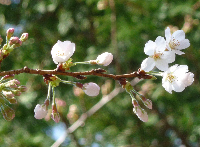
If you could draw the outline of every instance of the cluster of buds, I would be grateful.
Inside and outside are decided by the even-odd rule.
[[[148,117],[147,112],[143,109],[141,108],[139,104],[135,98],[134,94],[138,95],[140,99],[143,103],[148,109],[152,109],[152,102],[151,100],[146,98],[141,94],[136,91],[133,87],[130,82],[129,82],[124,79],[123,79],[119,80],[119,81],[122,86],[126,91],[128,93],[129,93],[132,99],[133,108],[133,112],[137,115],[138,118],[144,122],[147,122],[148,121]]]
[[[9,28],[7,31],[6,42],[0,50],[0,62],[2,62],[2,60],[6,58],[10,53],[14,49],[21,46],[23,42],[25,42],[28,38],[28,33],[23,33],[20,38],[13,36],[14,32],[14,28]],[[3,40],[1,37],[0,35],[0,46]]]
[[[0,81],[0,97],[1,111],[3,115],[3,117],[7,120],[12,120],[14,118],[15,114],[14,110],[12,110],[7,104],[6,106],[6,102],[9,102],[11,104],[15,104],[17,103],[16,96],[20,96],[22,92],[25,92],[27,88],[23,85],[20,85],[20,82],[18,80],[14,79],[14,75],[7,75],[3,77],[2,77]]]

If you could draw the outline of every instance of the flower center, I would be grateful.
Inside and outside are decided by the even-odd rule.
[[[151,57],[156,60],[156,59],[160,59],[162,54],[163,53],[153,53],[155,54]]]
[[[169,45],[171,49],[175,49],[176,47],[180,45],[180,42],[173,37],[171,41],[170,40]]]
[[[57,51],[56,56],[64,56],[64,52],[61,51]]]
[[[166,79],[171,83],[175,81],[176,77],[176,75],[175,77],[172,73],[168,73]]]

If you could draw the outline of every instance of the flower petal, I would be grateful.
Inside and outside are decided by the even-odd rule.
[[[153,58],[149,57],[144,60],[143,61],[141,65],[141,69],[147,72],[151,71],[155,66],[155,62]]]

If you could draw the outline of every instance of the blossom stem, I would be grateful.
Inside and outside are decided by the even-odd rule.
[[[53,105],[57,104],[55,102],[55,93],[54,86],[52,86],[53,97],[52,100],[52,105]]]
[[[50,102],[50,96],[51,88],[51,84],[48,85],[48,91],[47,98]]]
[[[151,71],[147,72],[146,73],[148,74],[158,76],[162,76],[163,74],[163,72]]]

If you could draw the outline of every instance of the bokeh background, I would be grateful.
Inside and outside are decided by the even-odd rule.
[[[199,25],[200,11],[200,1],[194,0],[110,0],[0,0],[0,33],[5,42],[6,30],[11,27],[16,29],[14,35],[19,37],[24,32],[29,32],[29,38],[23,45],[12,52],[1,64],[1,71],[17,69],[27,66],[34,69],[55,69],[56,67],[52,60],[50,52],[53,45],[59,40],[63,41],[70,40],[76,44],[76,50],[73,56],[73,62],[84,61],[94,59],[100,54],[106,51],[114,54],[114,61],[108,67],[104,67],[108,73],[119,74],[130,73],[138,70],[142,61],[146,58],[144,51],[144,45],[149,40],[155,40],[157,36],[164,36],[164,31],[168,25],[173,32],[179,29],[183,29],[186,33],[186,38],[190,40],[191,46],[184,50],[185,54],[181,56],[177,56],[175,63],[189,66],[189,70],[195,74],[195,80],[192,86],[186,88],[183,92],[170,94],[161,86],[161,77],[155,81],[149,80],[142,80],[133,87],[142,93],[153,102],[153,109],[149,110],[141,105],[148,112],[149,120],[146,124],[139,120],[132,110],[133,108],[130,97],[127,93],[122,91],[103,107],[85,121],[83,125],[67,136],[65,140],[61,145],[72,147],[76,146],[109,147],[121,146],[126,147],[182,147],[187,146],[196,147],[200,147],[200,87],[199,83],[200,65],[200,29]],[[68,85],[61,84],[56,89],[56,97],[58,101],[59,112],[62,114],[62,120],[57,124],[51,119],[49,114],[44,120],[36,120],[34,117],[34,108],[38,103],[42,104],[46,98],[47,94],[47,86],[43,81],[43,77],[38,75],[21,74],[16,76],[22,84],[26,85],[29,90],[18,98],[18,104],[10,106],[17,112],[15,118],[9,122],[3,119],[2,114],[0,117],[0,147],[6,147],[10,146],[15,147],[44,147],[51,146],[63,133],[65,129],[69,127],[84,113],[101,100],[102,97],[108,94],[113,90],[121,85],[110,79],[90,76],[85,80],[81,81],[70,77],[60,76],[61,79],[77,81],[84,83],[92,81],[97,83],[101,88],[101,92],[99,96],[95,97],[90,97],[83,94],[81,90]],[[70,69],[70,71],[86,71],[100,66],[79,65]],[[129,79],[130,82],[135,79]]]

